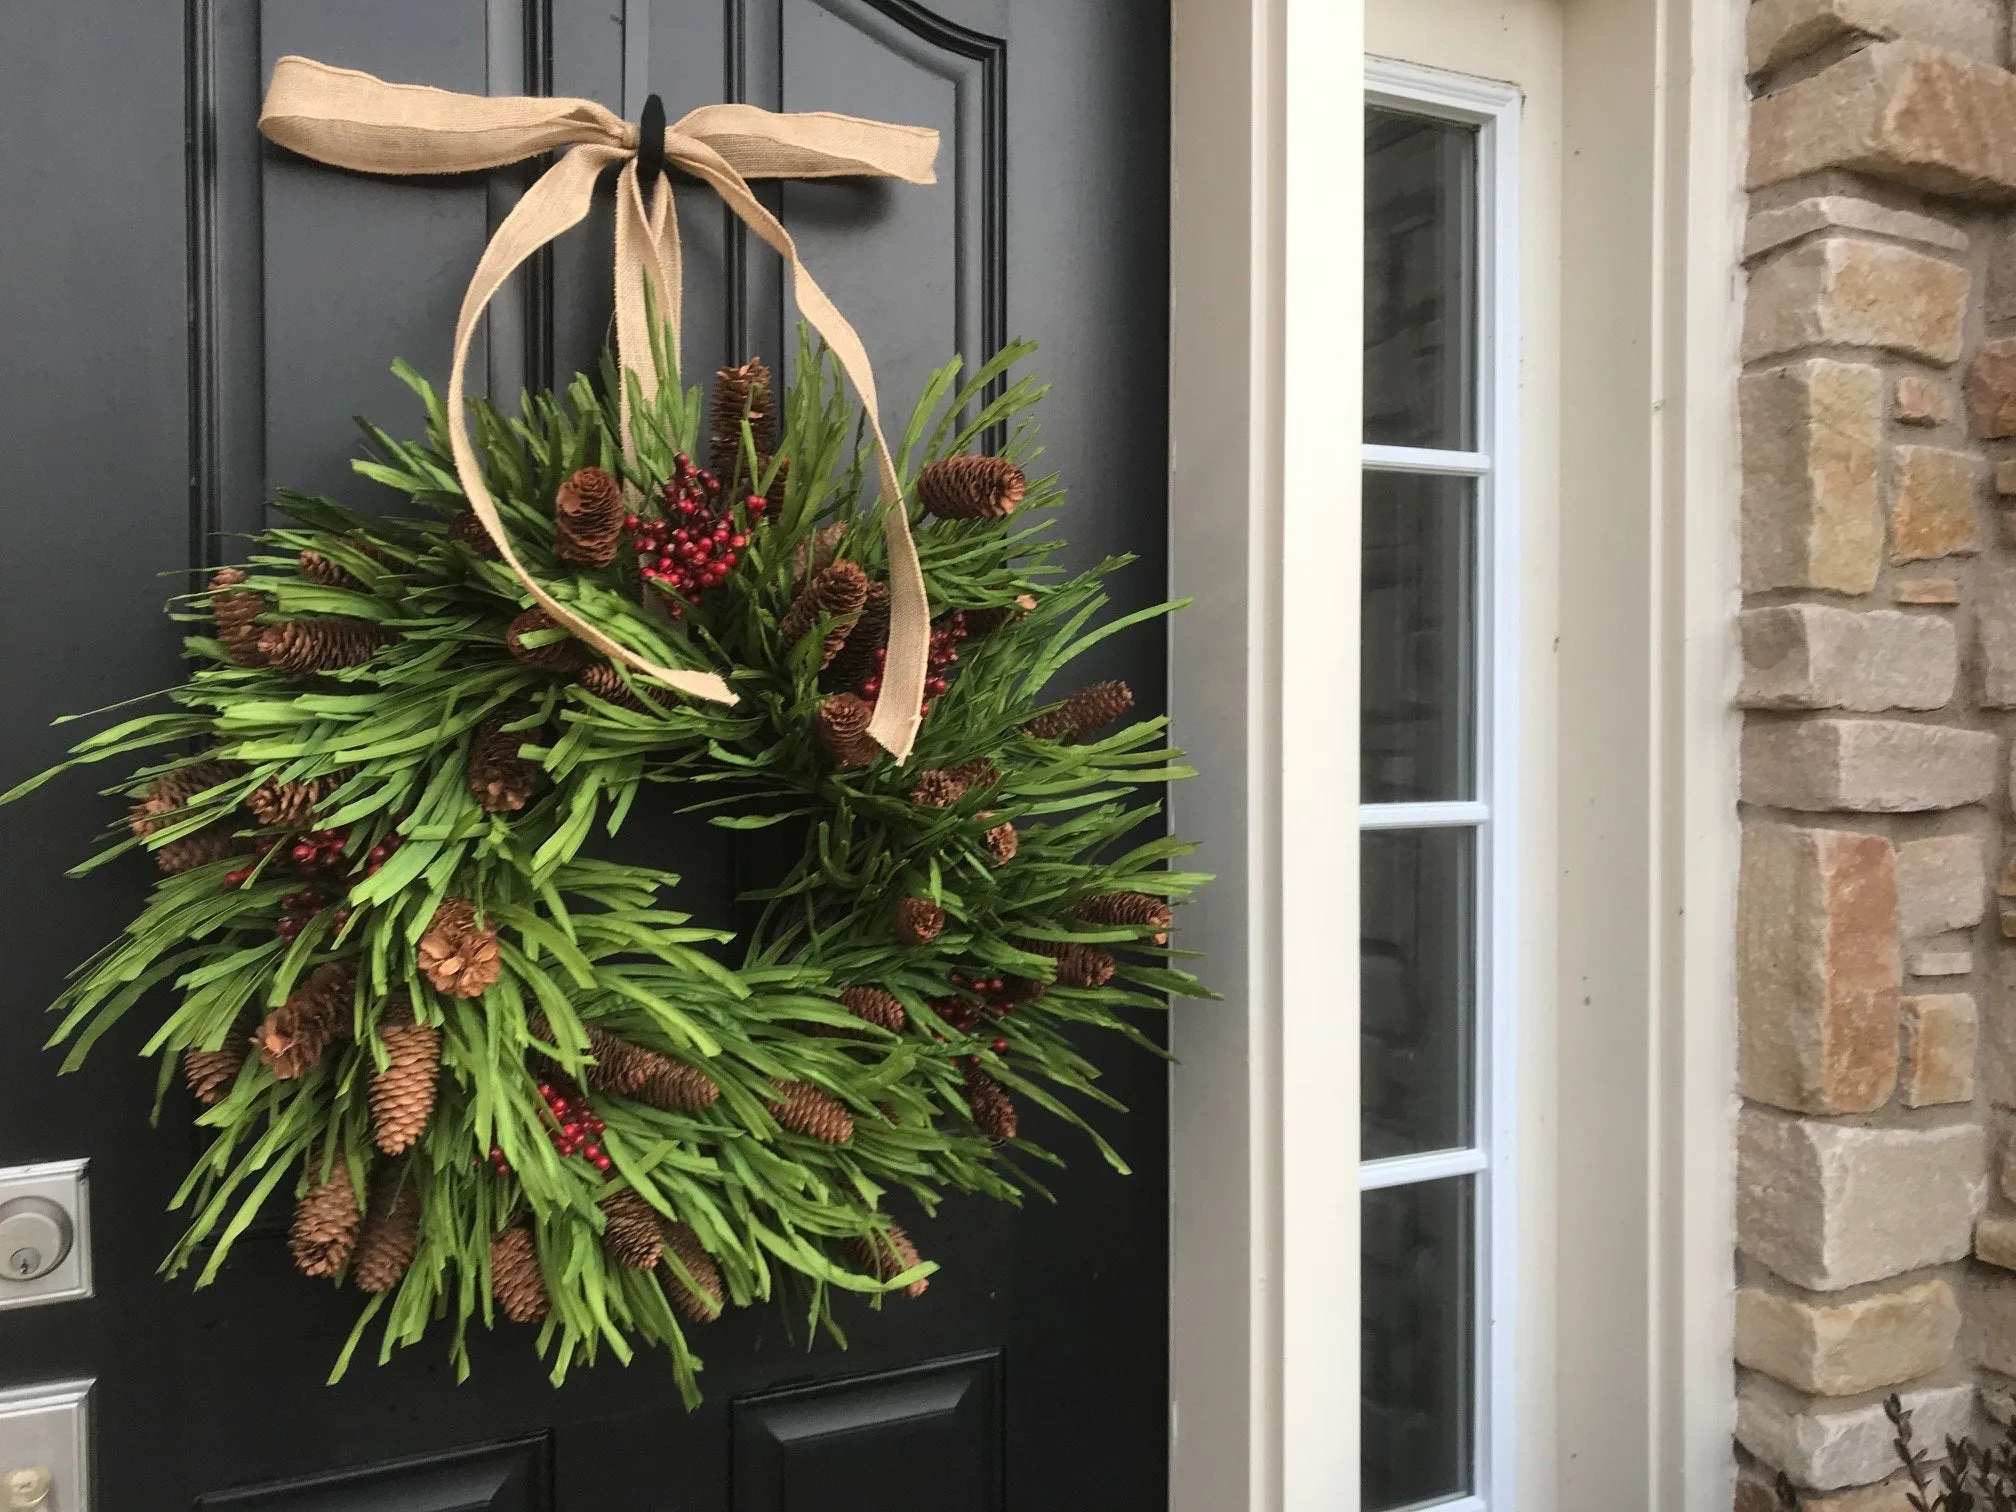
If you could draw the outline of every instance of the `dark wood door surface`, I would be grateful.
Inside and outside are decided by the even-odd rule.
[[[350,470],[352,413],[410,434],[419,417],[386,366],[398,354],[440,381],[454,309],[486,235],[526,175],[387,183],[295,160],[255,136],[257,103],[273,59],[288,52],[463,91],[589,95],[632,118],[654,90],[673,113],[724,98],[929,124],[943,133],[938,187],[834,182],[768,188],[817,275],[868,339],[888,409],[903,413],[930,366],[1021,333],[1043,341],[1048,457],[1072,486],[1074,560],[1133,549],[1143,561],[1118,580],[1122,611],[1158,598],[1163,580],[1168,14],[1151,0],[620,0],[14,0],[0,11],[0,519],[0,786],[48,763],[71,736],[49,720],[175,682],[177,637],[160,609],[189,566],[229,559],[279,484],[373,504]],[[76,882],[60,876],[112,814],[86,774],[0,815],[0,1163],[90,1157],[97,1297],[0,1315],[0,1386],[94,1376],[100,1512],[185,1508],[562,1512],[1129,1512],[1166,1503],[1166,1160],[1162,1069],[1140,1054],[1100,1047],[1132,1116],[1104,1124],[1138,1174],[1115,1178],[1086,1144],[1031,1110],[1024,1127],[1071,1159],[1052,1206],[955,1202],[918,1234],[945,1268],[922,1301],[849,1313],[850,1349],[815,1343],[776,1310],[732,1314],[703,1334],[705,1406],[688,1415],[659,1364],[601,1365],[552,1390],[522,1335],[483,1338],[466,1384],[428,1347],[323,1385],[355,1302],[292,1273],[277,1224],[250,1237],[206,1292],[153,1275],[179,1226],[162,1208],[194,1146],[179,1092],[150,1126],[153,1073],[126,1032],[67,1079],[39,1049],[62,975],[129,918],[150,878],[140,858]],[[607,215],[561,243],[498,308],[478,370],[500,396],[592,364],[609,321]],[[698,189],[681,192],[688,251],[688,376],[734,358],[784,353],[787,313],[776,263]],[[741,859],[712,833],[663,822],[645,837],[687,879],[680,905],[725,918]],[[1095,676],[1126,676],[1150,710],[1162,701],[1161,640],[1152,632],[1110,643]]]

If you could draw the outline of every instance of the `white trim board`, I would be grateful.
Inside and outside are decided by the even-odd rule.
[[[1172,1507],[1184,1512],[1347,1507],[1358,1480],[1357,1291],[1335,1260],[1358,1252],[1357,1132],[1355,1020],[1334,943],[1356,916],[1356,624],[1336,615],[1321,633],[1286,634],[1284,605],[1301,615],[1358,562],[1357,482],[1354,446],[1359,387],[1359,326],[1361,221],[1360,12],[1354,0],[1174,0],[1171,395],[1172,591],[1196,602],[1170,622],[1171,711],[1194,763],[1212,777],[1171,789],[1173,827],[1202,844],[1197,863],[1219,879],[1186,919],[1186,944],[1204,951],[1222,1004],[1178,1005],[1172,1024]]]

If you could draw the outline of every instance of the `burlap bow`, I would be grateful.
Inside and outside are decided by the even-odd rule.
[[[650,398],[660,384],[647,313],[646,285],[671,326],[675,363],[681,304],[680,246],[670,184],[660,175],[646,207],[637,172],[638,129],[595,102],[569,98],[472,96],[384,80],[291,55],[278,60],[258,124],[269,140],[324,163],[376,174],[450,174],[504,166],[563,146],[569,149],[523,195],[492,237],[471,279],[456,322],[447,404],[452,458],[471,507],[526,590],[557,621],[598,650],[683,693],[728,704],[737,699],[715,674],[664,668],[625,648],[557,602],[526,570],[506,536],[465,427],[465,368],[474,331],[489,301],[516,267],[585,217],[602,170],[620,163],[615,224],[615,306],[619,364]],[[892,596],[888,656],[870,734],[900,760],[908,756],[919,721],[931,631],[924,585],[894,464],[881,427],[872,367],[859,336],[807,272],[787,231],[752,195],[749,178],[891,177],[918,184],[935,183],[936,131],[824,113],[782,114],[730,103],[695,109],[665,130],[665,159],[710,185],[741,220],[789,263],[800,314],[823,337],[858,393],[876,443]],[[627,389],[622,398],[626,449],[630,445]]]

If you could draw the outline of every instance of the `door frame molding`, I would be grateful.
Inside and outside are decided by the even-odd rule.
[[[1527,916],[1543,923],[1522,1088],[1518,1505],[1534,1512],[1721,1512],[1730,1497],[1733,1008],[1735,391],[1744,100],[1740,13],[1721,0],[1563,4],[1562,277],[1560,480],[1525,602],[1544,704],[1524,710],[1528,749],[1560,754],[1526,769]],[[1171,1107],[1171,1496],[1174,1512],[1326,1512],[1358,1506],[1356,972],[1338,945],[1356,916],[1357,420],[1359,325],[1363,0],[1172,0],[1171,589],[1196,601],[1170,623],[1170,705],[1176,736],[1205,774],[1172,790],[1172,814],[1220,880],[1186,911],[1186,935],[1225,1002],[1176,1007]]]

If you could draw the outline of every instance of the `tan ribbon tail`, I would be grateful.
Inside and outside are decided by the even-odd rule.
[[[654,185],[648,211],[640,189],[635,158],[625,163],[616,188],[615,269],[614,306],[618,361],[620,438],[626,458],[635,462],[629,373],[636,373],[639,395],[647,405],[655,398],[661,383],[653,344],[656,334],[651,325],[651,301],[655,299],[658,318],[669,335],[674,374],[680,370],[680,329],[682,314],[681,256],[673,196],[668,179],[661,174]]]
[[[534,253],[585,218],[601,170],[626,157],[624,148],[581,144],[567,153],[526,192],[492,237],[466,291],[456,325],[446,404],[450,445],[456,471],[472,509],[496,545],[503,560],[539,606],[573,634],[605,654],[684,694],[731,705],[738,699],[717,674],[662,667],[623,646],[567,609],[535,581],[515,552],[487,487],[466,424],[466,369],[469,349],[484,310],[508,276]]]
[[[867,732],[900,762],[908,758],[921,722],[921,704],[929,657],[930,619],[927,596],[900,483],[881,424],[875,380],[864,345],[857,333],[807,271],[788,232],[755,198],[748,185],[719,153],[696,139],[675,140],[668,131],[668,155],[710,184],[735,213],[789,264],[800,315],[824,338],[859,395],[873,437],[884,504],[883,526],[890,571],[891,611],[888,648],[877,705]]]

